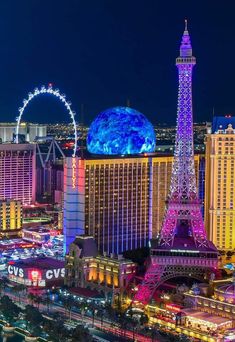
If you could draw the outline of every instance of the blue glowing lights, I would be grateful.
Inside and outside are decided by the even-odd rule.
[[[87,148],[90,153],[106,155],[119,155],[134,154],[154,152],[155,150],[156,140],[154,130],[152,125],[143,114],[129,107],[114,107],[100,113],[92,123],[88,132],[87,141]]]

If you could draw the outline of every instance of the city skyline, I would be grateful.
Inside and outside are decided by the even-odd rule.
[[[230,114],[219,116],[213,109],[213,120],[206,122],[205,116],[202,124],[193,124],[201,120],[193,113],[209,105],[216,89],[224,89],[216,99],[226,104],[219,106],[220,111],[233,102],[222,82],[227,77],[225,70],[230,68],[229,78],[233,76],[226,56],[226,64],[221,67],[223,78],[218,75],[219,83],[214,82],[216,61],[226,52],[219,48],[224,41],[218,43],[215,50],[220,51],[211,64],[213,73],[199,60],[203,53],[214,50],[206,33],[228,28],[222,20],[213,22],[212,17],[225,18],[215,4],[204,36],[197,37],[203,25],[203,17],[208,9],[205,3],[196,35],[185,18],[178,47],[169,38],[174,27],[176,37],[180,24],[175,22],[185,13],[198,23],[198,9],[184,1],[171,7],[166,19],[160,12],[167,6],[148,0],[140,16],[141,1],[127,0],[118,4],[104,0],[86,2],[70,0],[69,5],[58,0],[52,12],[53,0],[45,8],[44,1],[23,0],[21,10],[29,3],[25,15],[31,19],[18,30],[34,27],[26,40],[33,55],[37,50],[38,76],[50,78],[51,72],[59,71],[62,86],[52,81],[40,82],[22,97],[18,110],[17,123],[0,121],[0,342],[9,339],[22,341],[69,342],[104,340],[150,342],[158,341],[191,342],[195,340],[214,342],[235,341],[235,195],[234,190],[235,168],[235,118]],[[89,94],[90,113],[108,101],[111,105],[103,108],[93,117],[87,114],[87,107],[78,103],[83,96],[87,96],[87,83],[94,92],[99,82],[99,92],[93,97]],[[21,91],[37,80],[34,67],[28,59],[26,75],[21,84]],[[68,33],[67,45],[75,37],[80,26],[76,49],[71,45],[68,56],[57,52],[57,43],[61,52],[65,44],[63,39]],[[138,110],[133,109],[131,95],[125,105],[113,103],[114,98],[119,99],[129,90],[134,94]],[[164,108],[157,124],[141,106],[141,102],[145,108]],[[84,62],[78,58],[76,70],[73,62],[78,55],[84,56],[84,45],[92,53]],[[153,46],[150,32],[155,32],[156,27],[160,27],[153,53],[146,46]],[[73,98],[73,91],[78,91],[85,74],[87,78],[77,103]],[[16,80],[23,69],[16,65],[18,72],[13,81],[15,93],[20,92]],[[173,79],[177,100],[168,94],[170,84]],[[169,45],[177,51],[174,69],[168,59],[174,56]],[[63,29],[63,34],[52,36],[54,24]],[[79,82],[73,83],[82,64],[83,68]],[[60,121],[60,105],[63,119],[71,123],[52,124]],[[157,97],[155,85],[164,78]],[[174,120],[174,124],[160,125],[161,120]],[[74,118],[80,104],[83,115]],[[49,26],[42,20],[48,16],[51,20]],[[51,67],[51,52],[57,57]],[[109,37],[111,43],[103,50],[101,45],[107,43]],[[163,113],[172,107],[172,116]],[[62,20],[57,23],[59,14],[63,9]],[[173,71],[178,70],[178,85]],[[102,86],[109,79],[109,89]],[[16,100],[11,92],[12,106]],[[83,12],[85,8],[90,9],[89,15]],[[97,32],[89,36],[97,25]],[[43,58],[48,51],[46,65]],[[130,51],[136,52],[130,60]],[[171,71],[171,77],[166,73],[169,67]],[[128,25],[123,24],[129,15]],[[122,69],[114,63],[118,60]],[[96,56],[96,63],[90,63]],[[127,65],[131,62],[130,73]],[[120,49],[120,44],[128,47]],[[196,84],[196,92],[191,91]],[[230,58],[233,50],[231,43]],[[145,54],[137,53],[142,49]]]
[[[62,1],[52,1],[48,4],[36,2],[24,1],[19,4],[1,4],[2,26],[2,60],[2,82],[1,87],[2,100],[0,104],[2,121],[13,121],[17,115],[18,108],[22,103],[22,99],[37,86],[46,85],[51,82],[68,96],[77,114],[76,120],[79,122],[81,118],[81,105],[84,105],[83,113],[85,124],[89,125],[101,111],[114,106],[127,104],[143,113],[155,125],[164,121],[173,124],[176,110],[176,84],[177,74],[173,59],[179,47],[178,43],[184,23],[184,17],[188,18],[195,52],[198,56],[197,71],[194,81],[194,115],[196,121],[211,120],[213,109],[216,115],[222,115],[233,112],[233,100],[232,81],[235,76],[235,67],[227,62],[227,50],[232,61],[235,51],[233,40],[234,24],[232,18],[234,5],[231,1],[226,7],[210,1],[206,3],[200,2],[195,6],[183,0],[180,4],[170,4],[172,11],[168,10],[168,3],[161,4],[150,0],[143,6],[142,2],[129,0],[116,3],[90,1],[85,3],[73,1],[68,4]],[[25,114],[25,121],[37,121],[44,123],[50,113],[52,123],[56,119],[69,121],[62,105],[52,98],[42,97],[31,103]]]

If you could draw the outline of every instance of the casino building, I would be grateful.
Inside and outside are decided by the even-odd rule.
[[[35,157],[36,149],[36,145],[32,144],[0,144],[0,200],[12,200],[21,201],[23,205],[31,204],[35,202],[35,183],[36,167],[35,165],[36,161]]]
[[[169,188],[173,156],[159,155],[155,154],[155,133],[153,127],[144,115],[128,107],[115,107],[100,113],[91,125],[87,137],[87,148],[89,152],[81,158],[66,158],[64,166],[64,222],[65,252],[69,251],[69,246],[77,235],[85,234],[94,236],[100,253],[114,254],[118,255],[127,250],[131,250],[147,246],[150,239],[159,233],[165,210],[165,201],[167,197]],[[199,155],[195,155],[195,165],[200,197],[202,199],[204,195],[204,159]]]
[[[172,296],[165,294],[156,298],[156,303],[149,304],[146,308],[149,319],[149,324],[165,324],[178,333],[182,333],[198,340],[211,342],[226,341],[234,341],[235,337],[235,277],[225,280],[215,280],[209,284],[194,284],[190,290],[182,291],[183,298],[180,302],[178,298],[177,303],[171,302]]]
[[[212,316],[213,315],[229,319],[232,323],[232,327],[235,328],[235,282],[233,278],[232,280],[219,284],[219,282],[213,286],[215,286],[213,295],[203,294],[199,291],[197,292],[192,290],[184,294],[185,296],[185,301],[189,307],[199,311],[204,312]]]
[[[235,220],[235,193],[234,189],[235,181],[235,117],[227,116],[225,117],[214,117],[211,132],[208,132],[206,139],[206,160],[205,195],[205,226],[208,230],[208,236],[218,249],[223,250],[235,250],[235,236],[234,232]]]
[[[136,271],[136,264],[130,260],[125,259],[120,254],[117,258],[113,255],[99,255],[94,237],[88,236],[77,236],[70,246],[69,252],[66,256],[65,269],[65,285],[74,288],[87,288],[98,291],[107,297],[110,296],[114,297],[116,295],[122,296],[128,285],[134,276]]]
[[[127,156],[99,156],[90,154],[82,158],[66,158],[64,168],[64,230],[67,252],[69,244],[73,242],[75,236],[83,234],[95,236],[100,253],[112,253],[119,254],[128,249],[133,249],[146,246],[150,238],[155,237],[159,232],[164,215],[165,205],[169,187],[173,156],[163,156],[155,154],[146,154]],[[195,164],[197,180],[201,199],[204,195],[204,158],[200,155],[195,155]]]

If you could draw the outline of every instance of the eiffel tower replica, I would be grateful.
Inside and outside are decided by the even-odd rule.
[[[179,78],[177,116],[177,127],[174,157],[169,194],[167,202],[165,215],[159,238],[151,241],[151,263],[147,270],[143,281],[133,299],[134,303],[138,303],[147,304],[151,299],[157,287],[169,279],[176,277],[191,277],[200,281],[204,281],[209,274],[215,273],[218,263],[218,253],[216,248],[213,243],[207,240],[205,229],[201,212],[201,207],[198,195],[196,183],[194,160],[193,127],[192,96],[192,72],[197,60],[192,55],[192,50],[190,38],[187,27],[187,21],[185,21],[185,28],[180,47],[180,55],[176,60]]]

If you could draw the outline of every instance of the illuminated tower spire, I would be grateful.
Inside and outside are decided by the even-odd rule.
[[[185,29],[182,38],[180,49],[180,57],[192,57],[192,50],[190,38],[188,30],[188,27],[187,20],[185,20]]]
[[[214,272],[217,267],[218,252],[213,244],[207,240],[203,221],[200,209],[200,203],[198,198],[195,173],[194,160],[193,129],[192,94],[192,72],[197,60],[192,55],[192,48],[187,25],[187,21],[185,21],[185,28],[180,47],[180,55],[176,60],[176,65],[178,69],[179,82],[178,91],[177,120],[177,126],[174,157],[170,188],[165,215],[159,239],[151,241],[151,262],[142,283],[139,287],[134,299],[135,303],[147,304],[151,298],[156,288],[165,281],[171,278],[178,277],[194,277],[197,279],[205,280],[206,272]]]
[[[180,55],[176,60],[176,65],[178,69],[179,82],[178,91],[177,120],[177,125],[174,158],[168,202],[168,206],[162,228],[161,233],[161,239],[160,244],[164,246],[173,246],[175,238],[190,237],[194,240],[195,247],[207,246],[208,244],[200,209],[200,205],[198,197],[195,172],[194,159],[193,128],[192,93],[192,74],[193,68],[196,63],[196,59],[192,55],[192,48],[189,34],[187,26],[187,21],[185,21],[185,28],[180,47]]]
[[[178,69],[179,79],[177,114],[177,129],[175,147],[174,160],[171,180],[170,193],[169,195],[171,199],[180,200],[193,199],[197,198],[197,192],[194,162],[193,131],[192,91],[192,74],[193,68],[196,63],[196,59],[192,55],[192,48],[189,34],[187,28],[187,21],[185,21],[185,28],[180,47],[180,55],[176,60],[176,65]]]

